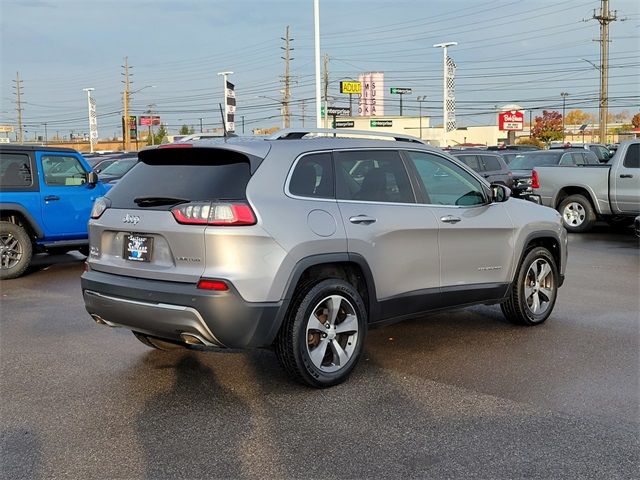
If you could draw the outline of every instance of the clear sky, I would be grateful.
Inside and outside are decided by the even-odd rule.
[[[294,125],[300,125],[304,99],[307,125],[313,124],[314,75],[313,0],[228,1],[208,0],[0,0],[2,102],[0,106],[0,124],[16,124],[14,81],[18,71],[22,80],[23,120],[29,139],[44,132],[45,121],[50,135],[88,131],[85,87],[95,87],[100,138],[120,134],[122,64],[126,55],[134,73],[132,90],[155,85],[132,95],[132,114],[142,114],[150,103],[174,133],[183,124],[198,126],[202,117],[205,128],[220,127],[218,104],[222,99],[222,80],[215,73],[231,69],[238,103],[237,130],[244,115],[247,128],[280,126],[279,107],[284,69],[281,37],[289,24],[292,38],[292,109]],[[366,71],[384,71],[385,86],[412,87],[413,93],[404,97],[404,114],[418,114],[417,95],[427,95],[423,112],[433,116],[434,125],[441,121],[442,87],[442,51],[431,46],[439,42],[458,41],[449,52],[457,64],[457,118],[459,126],[495,123],[495,107],[514,102],[539,114],[543,108],[561,109],[560,92],[568,92],[567,109],[579,108],[597,114],[599,73],[588,61],[599,63],[598,21],[588,21],[601,2],[597,0],[384,0],[321,0],[321,54],[329,54],[330,94],[338,105],[347,105],[349,97],[339,94],[339,81]],[[640,104],[640,0],[611,0],[610,4],[624,20],[611,23],[610,110],[637,112]],[[398,98],[387,94],[385,114],[398,114]]]

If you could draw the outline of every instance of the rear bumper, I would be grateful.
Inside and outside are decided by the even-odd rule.
[[[244,301],[232,286],[225,292],[215,292],[197,289],[195,284],[189,284],[135,278],[93,271],[82,274],[81,283],[86,310],[99,323],[117,327],[121,327],[170,341],[214,347],[229,348],[264,347],[271,345],[279,328],[281,320],[282,302],[252,303]]]

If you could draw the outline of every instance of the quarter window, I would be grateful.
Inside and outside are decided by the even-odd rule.
[[[319,198],[334,198],[334,178],[331,153],[318,153],[304,156],[298,161],[293,172],[289,185],[289,190],[291,194],[301,196]]]
[[[399,152],[391,150],[371,150],[369,151],[345,151],[333,152],[336,163],[337,193],[339,199],[379,202],[404,203],[415,203],[415,199],[408,175]]]
[[[423,152],[409,151],[408,154],[416,169],[424,188],[428,204],[464,206],[481,205],[486,203],[486,197],[480,181],[451,161],[433,154]]]
[[[0,184],[4,187],[21,187],[30,186],[32,183],[32,176],[30,166],[30,161],[28,155],[20,154],[2,154],[0,157]]]
[[[55,186],[77,186],[86,183],[86,172],[77,158],[69,156],[50,156],[42,156],[42,162],[45,184]]]
[[[474,155],[463,155],[459,157],[456,157],[475,171],[479,171],[481,170],[480,165],[478,158],[478,156]]]
[[[484,167],[486,171],[499,171],[501,170],[501,166],[498,159],[494,156],[486,155],[482,155],[481,157],[484,164]]]

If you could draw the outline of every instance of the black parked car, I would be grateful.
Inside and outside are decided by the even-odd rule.
[[[449,153],[465,163],[474,170],[479,173],[491,183],[500,183],[505,185],[511,189],[513,182],[512,173],[501,155],[492,152],[482,151],[464,150],[462,151],[450,151]]]
[[[600,163],[594,153],[583,148],[569,148],[565,149],[557,149],[549,150],[529,151],[518,153],[509,165],[513,175],[513,179],[512,196],[526,198],[533,193],[532,188],[532,170],[536,167],[553,165],[568,166],[597,165]]]

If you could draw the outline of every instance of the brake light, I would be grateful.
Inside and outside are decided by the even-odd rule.
[[[224,281],[214,280],[200,279],[197,285],[197,289],[202,289],[216,291],[225,291],[230,290],[228,286]]]
[[[100,218],[103,213],[111,206],[111,202],[108,198],[104,197],[100,197],[95,200],[92,208],[91,215],[90,214],[91,219],[96,219]]]
[[[183,224],[226,226],[255,225],[256,221],[255,216],[250,206],[244,203],[206,202],[208,203],[191,203],[178,206],[172,209],[171,212],[178,223]]]
[[[192,148],[194,144],[184,143],[176,143],[174,144],[163,144],[157,147],[160,149],[175,148]]]
[[[538,174],[536,170],[533,170],[532,172],[531,187],[535,189],[540,188],[539,179],[539,178]]]

